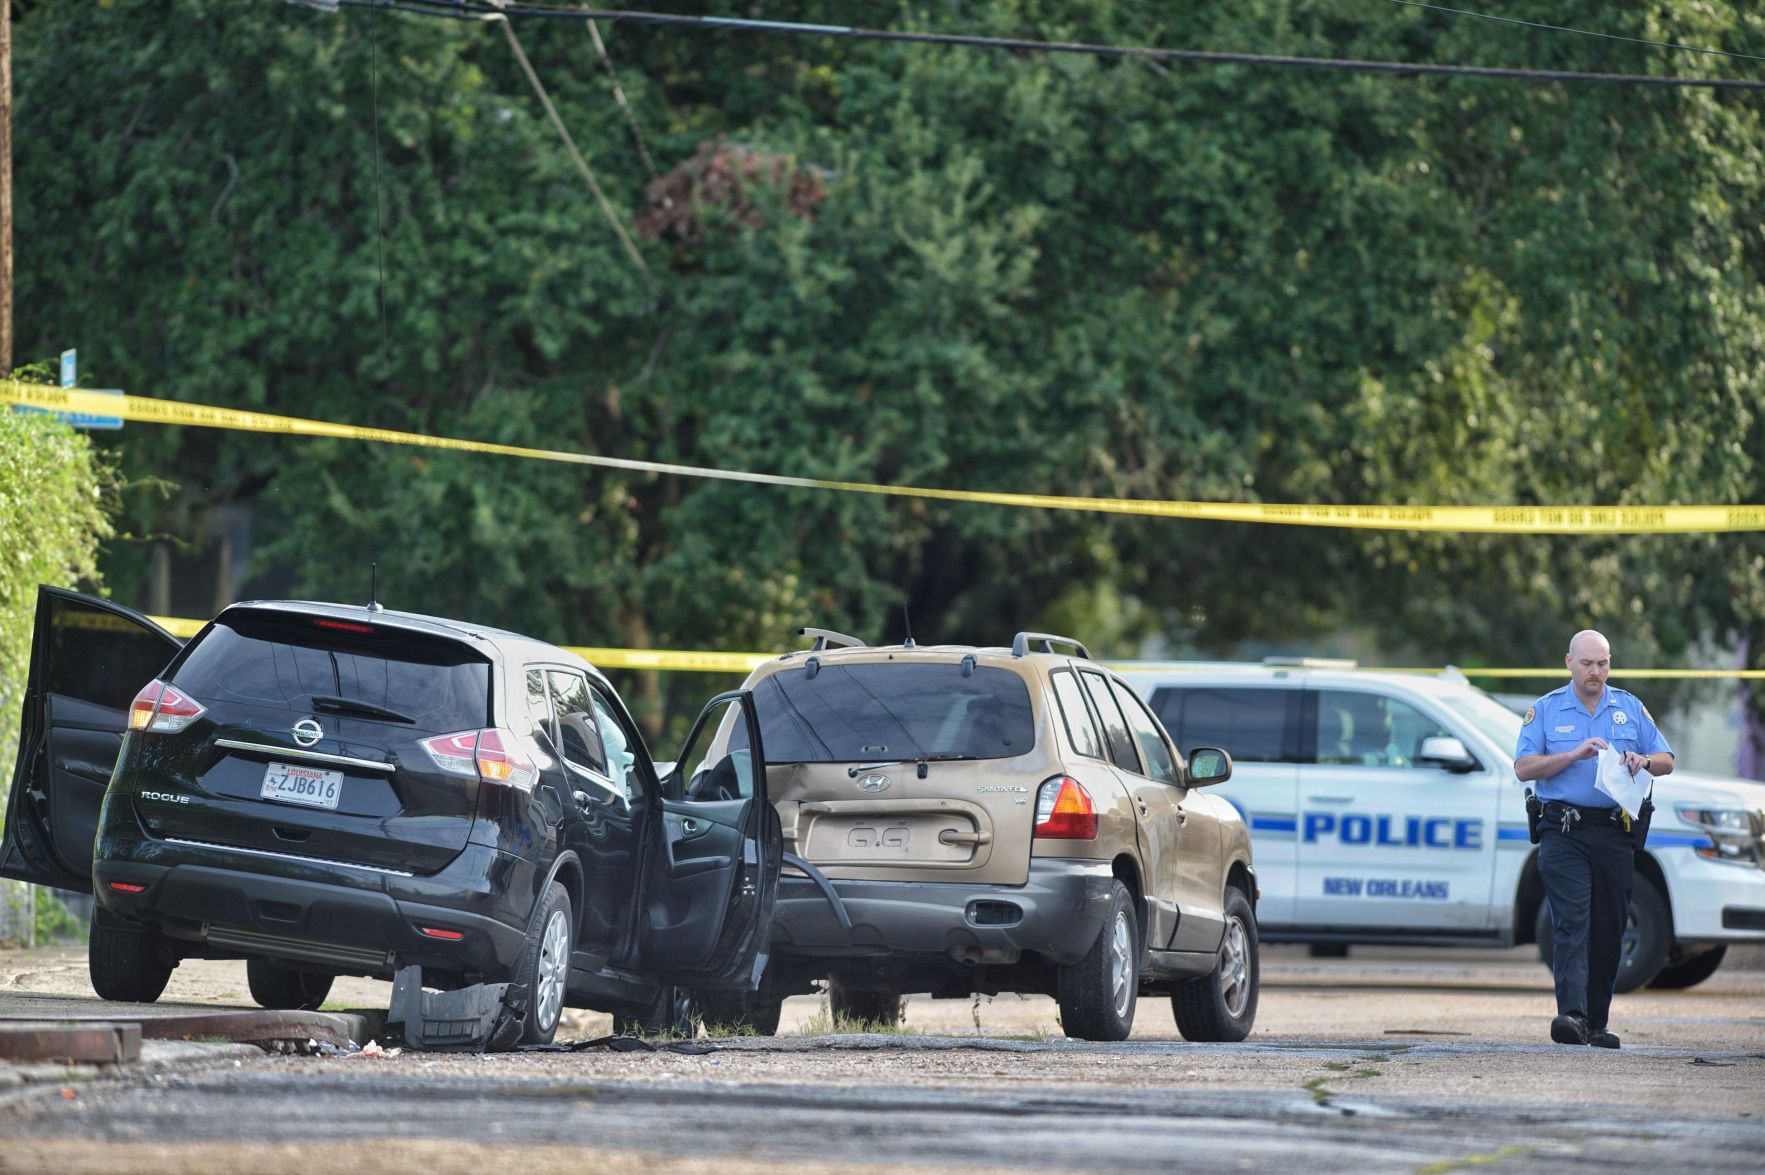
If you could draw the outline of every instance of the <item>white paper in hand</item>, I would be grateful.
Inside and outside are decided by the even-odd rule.
[[[1654,777],[1644,769],[1633,774],[1624,764],[1622,754],[1610,747],[1599,750],[1596,788],[1613,799],[1633,820],[1639,816],[1643,800],[1648,796]]]

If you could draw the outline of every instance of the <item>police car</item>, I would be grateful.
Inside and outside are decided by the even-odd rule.
[[[1235,764],[1232,779],[1216,792],[1234,804],[1249,823],[1262,894],[1257,916],[1262,941],[1322,944],[1320,951],[1355,943],[1501,947],[1550,941],[1549,918],[1512,761],[1522,718],[1451,670],[1431,676],[1357,670],[1350,661],[1272,659],[1261,664],[1116,667],[1148,701],[1182,750],[1201,744],[1226,748]],[[1638,866],[1617,989],[1690,987],[1715,973],[1730,943],[1765,942],[1765,784],[1675,771],[1655,784],[1656,813]]]

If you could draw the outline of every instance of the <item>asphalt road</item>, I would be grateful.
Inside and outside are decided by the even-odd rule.
[[[1258,1033],[1244,1045],[1191,1045],[1176,1038],[1167,1006],[1143,1000],[1134,1040],[1113,1047],[1065,1041],[1045,1000],[925,1001],[909,1005],[908,1034],[821,1036],[817,1001],[794,1003],[780,1039],[701,1040],[704,1053],[579,1051],[492,1056],[256,1057],[0,1094],[0,1171],[419,1171],[432,1175],[500,1169],[688,1172],[1049,1170],[1115,1172],[1166,1170],[1446,1171],[1464,1169],[1759,1170],[1765,1137],[1765,951],[1739,957],[1699,989],[1621,996],[1614,1019],[1628,1046],[1618,1053],[1541,1044],[1549,986],[1523,952],[1360,952],[1344,962],[1270,951]],[[45,987],[43,960],[0,959],[0,1015],[8,992]]]

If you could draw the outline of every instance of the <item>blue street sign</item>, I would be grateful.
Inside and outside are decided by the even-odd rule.
[[[60,386],[70,388],[76,386],[77,350],[69,349],[62,352],[60,356]]]
[[[74,427],[84,429],[119,429],[124,426],[121,416],[103,416],[85,413],[58,413]],[[112,389],[81,389],[94,394],[121,397],[124,393],[120,390]]]

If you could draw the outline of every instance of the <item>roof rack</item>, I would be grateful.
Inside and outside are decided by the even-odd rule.
[[[1299,657],[1267,656],[1263,658],[1261,663],[1266,666],[1339,670],[1358,669],[1358,661],[1354,659],[1334,658]]]
[[[1029,646],[1032,641],[1041,643],[1043,652],[1055,653],[1054,645],[1059,644],[1069,646],[1074,649],[1079,657],[1090,661],[1091,657],[1085,646],[1076,639],[1052,634],[1025,631],[1017,633],[1013,639],[1011,650],[1013,657],[1021,657],[1030,651]]]
[[[811,627],[803,627],[798,630],[799,635],[812,637],[814,641],[809,652],[819,652],[831,645],[858,648],[867,647],[865,642],[859,639],[833,630]]]

